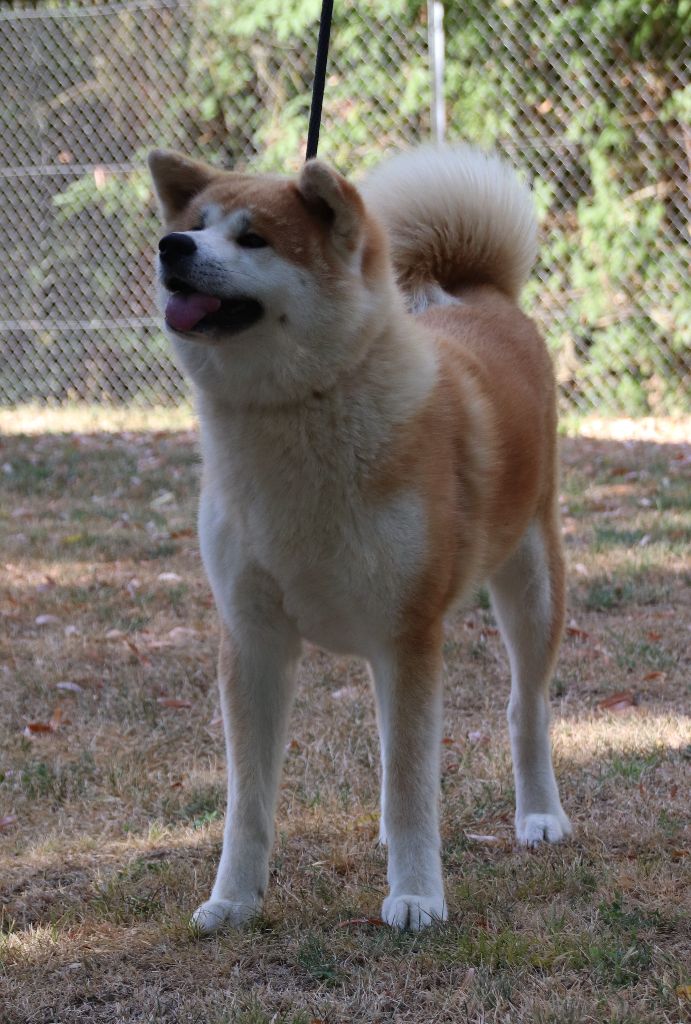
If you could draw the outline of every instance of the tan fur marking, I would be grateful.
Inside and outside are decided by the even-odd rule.
[[[433,308],[417,318],[433,332],[439,360],[439,378],[426,407],[398,434],[371,486],[376,497],[412,490],[423,498],[426,509],[429,556],[404,616],[403,629],[418,634],[445,612],[460,591],[491,571],[508,557],[532,518],[552,505],[556,456],[554,442],[555,423],[554,392],[549,358],[533,325],[492,287],[471,293],[469,306]]]
[[[446,337],[450,371],[472,379],[484,396],[491,411],[494,448],[494,465],[485,505],[488,535],[492,545],[488,566],[489,570],[506,558],[531,519],[551,496],[556,468],[555,434],[556,422],[555,396],[551,362],[545,347],[533,324],[516,309],[515,305],[492,289],[463,292],[464,305],[441,307],[427,311],[418,318],[437,334]]]
[[[342,262],[334,249],[329,221],[311,210],[293,181],[272,176],[248,176],[233,172],[219,172],[213,181],[193,198],[167,225],[169,231],[190,231],[198,225],[204,207],[211,203],[216,204],[226,213],[245,208],[251,213],[251,230],[265,238],[278,255],[292,263],[328,277],[342,271]],[[362,271],[365,277],[378,277],[387,266],[387,244],[383,230],[373,218],[367,216],[357,191],[348,185],[347,197],[351,198],[361,219],[364,238]]]

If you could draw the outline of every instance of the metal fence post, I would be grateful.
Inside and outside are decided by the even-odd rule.
[[[432,137],[437,144],[442,144],[445,138],[446,120],[444,85],[444,70],[445,42],[443,22],[444,14],[444,6],[441,0],[428,0],[428,38],[430,67],[432,78],[432,102],[431,117]]]

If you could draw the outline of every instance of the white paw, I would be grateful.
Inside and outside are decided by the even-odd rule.
[[[261,904],[259,900],[248,897],[247,901],[220,899],[221,900],[210,899],[197,908],[190,921],[191,928],[199,934],[204,935],[212,934],[224,925],[228,925],[236,927],[246,922],[260,910]]]
[[[572,830],[569,820],[561,808],[558,813],[553,814],[547,813],[535,813],[516,818],[516,833],[519,844],[535,847],[544,841],[552,843],[560,841],[570,834]]]
[[[447,908],[443,895],[436,897],[428,897],[412,894],[390,895],[385,899],[382,909],[382,919],[391,926],[412,931],[418,931],[433,924],[447,920]]]

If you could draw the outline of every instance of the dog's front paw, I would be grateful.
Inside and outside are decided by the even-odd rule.
[[[535,847],[545,841],[551,843],[558,842],[570,834],[572,830],[569,820],[565,813],[561,809],[556,813],[532,813],[516,818],[516,833],[519,844],[531,847]]]
[[[443,895],[433,897],[411,894],[403,894],[388,896],[383,903],[382,912],[382,919],[391,926],[412,931],[418,931],[433,924],[445,921],[447,917],[446,903]]]
[[[211,934],[224,926],[238,927],[250,919],[259,912],[261,905],[260,900],[248,898],[247,900],[211,899],[202,904],[194,913],[190,921],[191,928],[200,935],[206,935]]]

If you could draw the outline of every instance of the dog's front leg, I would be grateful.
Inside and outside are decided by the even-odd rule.
[[[382,838],[388,843],[388,877],[390,892],[383,905],[382,916],[387,923],[397,927],[418,930],[447,917],[441,870],[439,825],[440,753],[442,718],[441,664],[441,628],[436,626],[423,634],[396,643],[372,660],[382,758]]]
[[[269,857],[273,840],[275,803],[285,747],[288,717],[292,703],[300,641],[294,626],[274,603],[269,605],[258,596],[244,603],[245,611],[234,611],[232,626],[223,630],[219,659],[219,683],[228,762],[228,799],[222,855],[210,899],[201,905],[193,915],[192,923],[201,933],[210,933],[225,923],[239,925],[259,911],[269,876]]]

